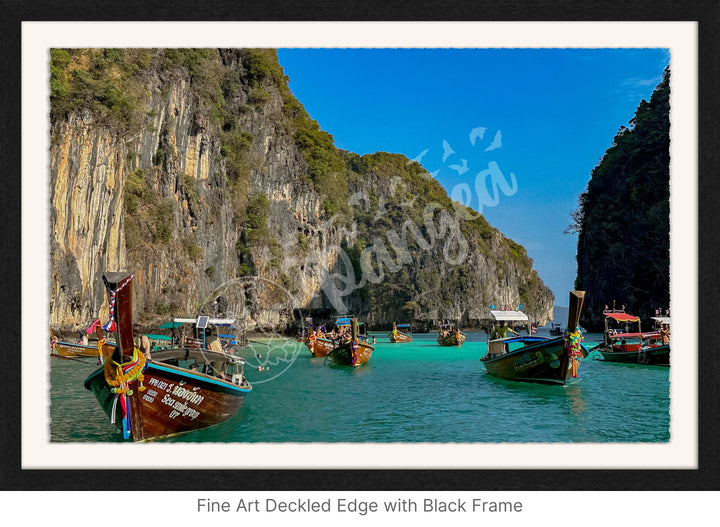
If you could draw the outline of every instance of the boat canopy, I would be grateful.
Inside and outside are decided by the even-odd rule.
[[[348,316],[344,316],[346,317],[341,317],[337,319],[335,325],[339,327],[344,326],[350,326],[351,324],[351,319],[354,317]],[[363,324],[363,322],[358,321],[358,326]]]
[[[660,324],[665,324],[670,325],[671,321],[671,318],[669,317],[651,317],[652,320],[654,320]]]
[[[164,335],[152,334],[146,334],[146,335],[150,340],[163,341],[171,341],[172,337]]]
[[[236,320],[233,318],[215,318],[204,316],[200,316],[196,318],[175,318],[172,323],[189,324],[193,324],[199,327],[206,327],[207,325],[220,326],[232,326]]]
[[[527,321],[529,320],[528,316],[524,313],[520,311],[500,310],[502,311],[491,311],[491,314],[496,321]]]
[[[396,327],[401,328],[407,328],[411,326],[408,324],[397,324]]]
[[[172,329],[180,327],[184,324],[184,323],[171,321],[163,324],[158,327],[161,329]]]
[[[628,314],[624,313],[605,313],[606,318],[611,318],[619,322],[636,322],[640,321],[640,318],[633,315]]]

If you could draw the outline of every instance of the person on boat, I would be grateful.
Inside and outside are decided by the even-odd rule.
[[[510,332],[516,335],[519,334],[509,327],[505,325],[505,321],[501,321],[499,325],[494,328],[492,336],[492,340],[499,339],[503,339],[508,337],[507,333]]]
[[[148,336],[143,334],[140,338],[140,349],[144,354],[147,360],[151,360],[151,346]]]
[[[669,327],[667,324],[663,324],[660,330],[660,334],[662,339],[662,345],[669,344],[669,334],[670,332]]]
[[[213,331],[209,329],[206,334],[206,343],[207,349],[220,353],[224,352],[222,345],[219,338]]]

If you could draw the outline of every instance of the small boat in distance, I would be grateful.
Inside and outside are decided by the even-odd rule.
[[[104,344],[103,340],[98,340],[97,343],[90,344],[78,343],[72,343],[59,340],[50,328],[50,352],[51,356],[67,358],[87,358],[92,357],[102,361],[103,357],[102,347],[108,344]]]
[[[660,330],[648,332],[642,332],[642,324],[640,318],[623,312],[605,311],[605,323],[604,340],[598,350],[602,356],[604,361],[611,362],[647,365],[669,366],[669,356],[670,352],[669,339],[669,317],[652,317],[660,326]]]
[[[366,338],[361,338],[358,331],[358,320],[354,317],[350,319],[351,325],[350,333],[351,339],[342,343],[331,351],[327,358],[336,364],[356,367],[365,364],[369,361],[374,350],[374,346],[370,345]]]
[[[466,339],[466,334],[460,331],[459,324],[445,323],[439,324],[437,342],[439,346],[448,347],[457,347],[462,346]]]
[[[121,430],[124,439],[138,442],[168,437],[209,427],[226,421],[238,411],[245,397],[252,389],[244,375],[244,358],[234,355],[234,350],[213,351],[216,346],[206,336],[194,346],[186,339],[182,347],[154,351],[150,354],[137,348],[134,341],[132,314],[132,276],[127,273],[105,273],[103,280],[110,297],[110,320],[106,330],[116,332],[117,346],[105,347],[105,365],[90,375],[85,381],[85,388],[92,391],[112,424]],[[211,318],[200,316],[195,322],[197,329],[205,329]]]
[[[391,343],[408,343],[413,341],[411,334],[411,328],[409,324],[396,324],[396,322],[393,322],[393,327],[392,331],[387,335]]]
[[[580,335],[577,326],[582,308],[585,291],[570,291],[569,318],[565,337],[551,338],[530,335],[496,339],[488,341],[488,352],[481,359],[489,375],[506,380],[564,385],[570,377],[575,375],[577,370],[577,359],[588,356],[588,351],[580,342]],[[491,311],[496,321],[513,322],[513,317],[518,317],[521,321],[526,319],[526,315],[520,312],[502,311]]]
[[[77,343],[73,343],[59,340],[51,328],[50,331],[50,352],[51,356],[66,358],[80,358],[91,357],[98,359],[98,364],[102,363],[103,357],[102,349],[104,345],[114,347],[114,342],[107,343],[104,334],[99,318],[84,331],[80,332],[81,337]],[[96,334],[97,340],[93,341],[88,340],[88,335]]]
[[[559,336],[563,334],[562,330],[561,325],[562,324],[558,323],[557,324],[553,321],[550,328],[549,333],[552,336]]]

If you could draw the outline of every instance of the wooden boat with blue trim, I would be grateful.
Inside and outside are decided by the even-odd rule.
[[[110,346],[114,347],[114,342],[108,343],[104,340],[104,335],[99,318],[82,333],[83,339],[86,343],[79,342],[73,343],[59,340],[59,339],[50,328],[50,352],[51,356],[66,358],[96,358],[99,364],[103,359],[102,346]],[[87,336],[97,334],[97,340],[88,342]]]
[[[103,356],[102,349],[103,344],[100,340],[97,343],[89,344],[74,343],[62,341],[50,330],[51,341],[50,344],[50,352],[51,356],[67,358],[95,358],[101,361]]]
[[[358,330],[358,323],[356,318],[351,318],[351,339],[340,344],[330,352],[327,358],[336,364],[356,367],[367,363],[370,359],[374,350],[373,346],[369,344],[366,336],[359,335]]]
[[[190,347],[166,349],[152,352],[150,359],[134,345],[132,317],[132,276],[125,273],[105,273],[103,280],[111,297],[109,331],[115,331],[118,343],[105,354],[105,365],[90,375],[84,383],[86,389],[92,391],[112,423],[121,430],[124,439],[139,441],[159,439],[209,427],[223,422],[237,413],[245,397],[252,389],[244,375],[244,360],[234,354]]]
[[[393,322],[393,327],[392,331],[387,335],[391,343],[409,343],[413,341],[411,334],[410,336],[411,329],[409,324],[396,324],[396,322]]]
[[[567,337],[549,338],[540,336],[526,335],[492,340],[488,341],[488,352],[481,359],[489,375],[507,380],[548,384],[565,384],[573,373],[573,360],[580,359],[572,353]],[[572,335],[576,331],[584,297],[584,291],[571,291],[570,296],[570,304],[568,326],[565,334]],[[584,357],[588,355],[587,349],[578,343],[577,353]]]

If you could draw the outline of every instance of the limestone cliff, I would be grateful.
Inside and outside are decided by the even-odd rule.
[[[129,270],[135,273],[135,313],[139,323],[151,325],[173,316],[187,316],[209,308],[231,310],[221,304],[233,295],[227,284],[242,290],[231,308],[255,324],[289,326],[299,314],[331,315],[339,311],[356,313],[378,328],[395,320],[462,318],[467,323],[488,317],[489,304],[524,304],[532,319],[544,323],[552,313],[553,296],[534,271],[525,250],[454,202],[420,166],[400,156],[381,154],[362,157],[335,149],[330,135],[322,131],[287,89],[287,81],[272,50],[51,50],[51,262],[51,326],[70,331],[98,317],[106,318],[106,300],[100,277],[104,270]]]

